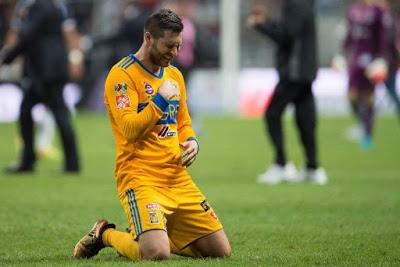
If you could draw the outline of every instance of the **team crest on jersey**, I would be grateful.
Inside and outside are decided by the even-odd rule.
[[[116,97],[117,109],[119,109],[120,110],[130,106],[130,100],[128,95],[127,94],[123,94],[121,95],[117,95]]]
[[[150,84],[146,82],[144,82],[144,86],[145,92],[148,98],[149,98],[154,94],[154,90]]]
[[[149,212],[149,217],[151,225],[152,224],[158,224],[159,222],[159,220],[157,212],[156,212],[152,211],[154,212]]]
[[[128,88],[126,83],[117,83],[114,87],[115,92],[119,95],[121,95],[126,94],[127,90],[127,88]]]

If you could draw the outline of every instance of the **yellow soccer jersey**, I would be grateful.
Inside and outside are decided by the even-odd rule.
[[[116,164],[115,175],[119,192],[124,193],[127,188],[136,188],[142,185],[149,185],[161,187],[174,187],[193,182],[181,162],[181,153],[179,144],[195,136],[188,111],[186,100],[186,91],[183,77],[179,70],[171,66],[160,68],[159,74],[154,74],[143,65],[134,55],[129,55],[113,66],[105,82],[105,105],[107,109],[116,143]],[[164,80],[174,81],[178,84],[180,92],[180,99],[174,99],[167,101],[157,92]]]

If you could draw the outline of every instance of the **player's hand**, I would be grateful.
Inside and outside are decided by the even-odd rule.
[[[246,23],[248,27],[255,27],[256,25],[264,23],[267,20],[268,16],[268,11],[266,7],[264,5],[260,4],[254,4],[252,8],[250,14],[247,19],[247,23]]]
[[[199,149],[197,141],[193,140],[189,140],[180,144],[181,148],[183,151],[181,157],[182,165],[187,167],[191,165],[194,161],[195,160],[198,153],[198,149]]]
[[[173,98],[178,98],[178,100],[180,96],[180,92],[177,83],[174,81],[169,80],[165,80],[158,90],[158,93],[167,101],[172,99]]]

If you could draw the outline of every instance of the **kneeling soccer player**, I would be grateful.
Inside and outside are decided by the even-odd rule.
[[[105,101],[116,143],[116,169],[115,174],[119,197],[129,221],[131,233],[116,231],[115,225],[105,220],[97,221],[89,233],[76,244],[73,254],[74,258],[89,258],[95,256],[103,247],[113,247],[119,254],[134,260],[145,259],[153,260],[168,259],[172,253],[195,257],[229,257],[231,253],[230,244],[215,213],[188,173],[187,168],[195,159],[198,152],[198,146],[186,103],[186,94],[183,76],[179,70],[169,64],[177,54],[181,46],[183,25],[181,19],[170,10],[162,9],[148,18],[144,28],[144,42],[137,52],[122,59],[111,69],[105,84]]]

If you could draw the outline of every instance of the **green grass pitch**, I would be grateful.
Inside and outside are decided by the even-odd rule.
[[[231,241],[233,256],[225,260],[196,260],[175,256],[168,262],[134,262],[136,266],[400,266],[400,123],[395,118],[381,117],[377,119],[374,148],[370,151],[362,151],[358,145],[345,140],[341,134],[351,123],[350,119],[340,118],[322,118],[319,123],[319,146],[321,162],[326,169],[330,178],[328,185],[322,186],[307,184],[285,184],[274,186],[259,185],[255,183],[256,176],[263,171],[272,159],[271,147],[263,132],[264,125],[261,120],[249,120],[229,118],[206,118],[203,122],[203,132],[200,138],[201,149],[198,159],[190,169],[192,175],[219,216]],[[78,261],[71,258],[72,249],[77,240],[100,218],[106,218],[116,223],[119,229],[126,228],[126,219],[118,200],[113,176],[114,162],[114,145],[109,124],[105,115],[84,114],[77,117],[75,121],[82,159],[83,171],[80,176],[61,175],[61,161],[41,160],[34,175],[10,176],[0,173],[0,266],[132,266],[132,261],[119,257],[110,249],[104,249],[95,259]],[[0,124],[0,168],[7,166],[17,155],[15,146],[16,124]],[[298,167],[303,164],[302,153],[292,119],[286,119],[285,124],[288,155]]]

